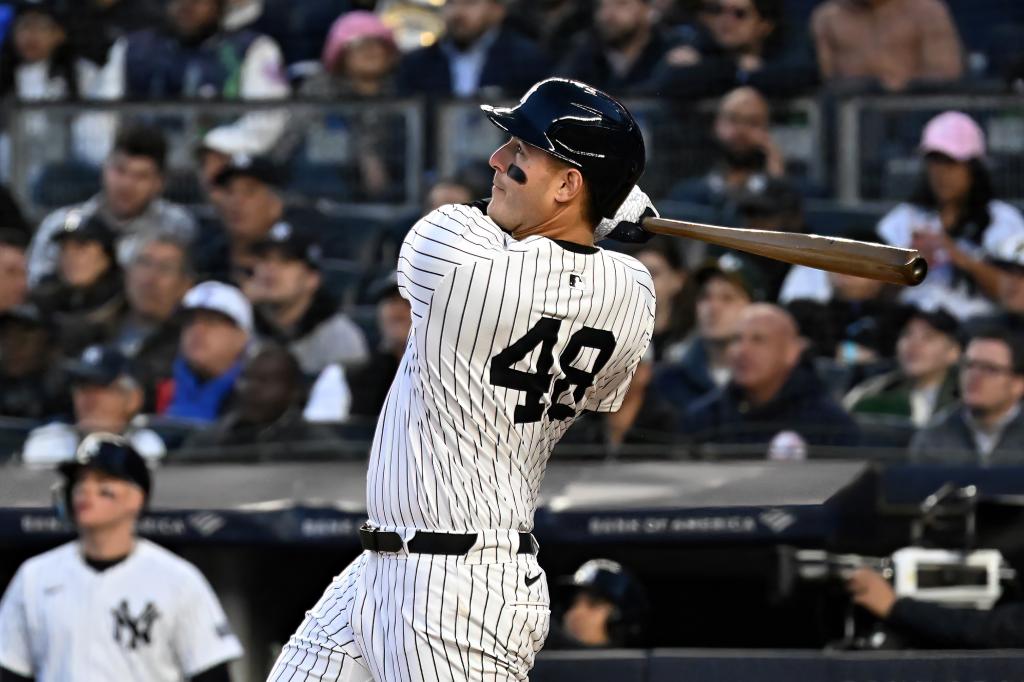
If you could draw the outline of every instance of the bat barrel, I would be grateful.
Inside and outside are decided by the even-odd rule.
[[[909,263],[910,276],[910,280],[909,284],[914,285],[920,284],[926,278],[928,271],[928,265],[926,260],[922,256],[917,256]]]

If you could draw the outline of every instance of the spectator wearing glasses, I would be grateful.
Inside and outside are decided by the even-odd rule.
[[[928,262],[930,271],[921,286],[905,288],[901,297],[904,302],[927,307],[943,306],[962,319],[991,312],[994,305],[986,295],[995,296],[999,286],[999,271],[986,261],[1007,239],[1024,233],[1024,217],[1018,209],[995,198],[991,177],[984,161],[986,147],[985,136],[979,125],[963,112],[947,111],[930,120],[923,132],[919,150],[924,160],[924,169],[917,188],[911,198],[893,209],[878,224],[877,233],[885,242],[894,246],[918,249]]]
[[[159,382],[170,375],[181,332],[182,322],[178,309],[185,294],[194,283],[194,275],[189,254],[189,246],[171,235],[153,237],[141,246],[127,269],[125,293],[128,305],[111,340],[125,355],[132,358],[135,376],[144,388],[146,399],[146,411],[155,411],[155,391]]]
[[[918,462],[942,464],[970,464],[991,465],[1024,463],[1024,416],[1021,409],[1021,401],[1024,396],[1024,342],[1004,330],[994,329],[975,333],[966,347],[960,367],[959,377],[961,400],[939,416],[927,427],[915,435],[910,445],[910,458]]]
[[[904,90],[912,81],[950,82],[959,79],[963,72],[963,53],[958,33],[945,4],[939,0],[826,0],[814,10],[811,23],[821,76],[826,83],[849,81],[876,82],[889,91]]]
[[[789,97],[807,91],[817,83],[817,74],[810,50],[798,40],[789,40],[783,34],[783,3],[779,0],[706,0],[700,4],[695,36],[691,44],[676,47],[670,51],[642,91],[674,98],[708,97],[722,94],[738,86],[749,85],[772,97]]]

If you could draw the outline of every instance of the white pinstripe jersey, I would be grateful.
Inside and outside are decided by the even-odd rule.
[[[413,324],[406,350],[377,425],[367,478],[368,510],[371,523],[380,528],[470,532],[483,529],[531,530],[538,491],[551,450],[582,410],[611,412],[619,409],[634,371],[652,336],[655,300],[650,274],[637,260],[622,254],[533,236],[517,241],[491,221],[479,205],[447,205],[422,218],[405,237],[398,261],[398,285],[412,307]]]

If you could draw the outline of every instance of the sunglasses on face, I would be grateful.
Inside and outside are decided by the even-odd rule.
[[[751,9],[740,7],[730,7],[715,3],[704,3],[701,8],[701,12],[716,17],[723,15],[730,15],[737,20],[743,20],[751,16]]]

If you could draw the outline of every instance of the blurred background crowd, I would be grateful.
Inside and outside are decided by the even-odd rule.
[[[490,195],[489,153],[500,141],[475,108],[479,101],[513,102],[535,81],[553,75],[577,78],[624,98],[636,112],[648,140],[649,170],[641,183],[667,216],[720,224],[851,237],[919,249],[931,266],[923,285],[906,290],[661,237],[629,250],[653,273],[658,301],[654,343],[619,414],[583,417],[562,443],[564,451],[794,459],[835,454],[900,460],[1010,463],[1024,460],[1024,346],[1018,337],[1024,321],[1024,120],[1018,103],[1024,86],[1024,4],[1005,0],[561,0],[28,0],[0,4],[0,95],[7,100],[0,164],[0,459],[45,467],[70,457],[83,436],[99,430],[126,434],[145,457],[192,460],[362,456],[403,350],[411,319],[392,274],[404,232],[431,207]]]

